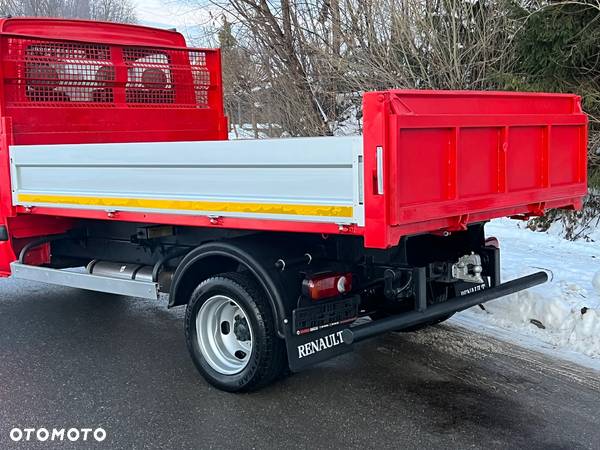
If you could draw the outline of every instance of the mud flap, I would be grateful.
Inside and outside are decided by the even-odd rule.
[[[299,335],[289,334],[286,339],[289,367],[294,373],[316,364],[351,351],[353,346],[343,342],[342,337],[342,331],[348,328],[348,324],[344,324],[325,328],[317,331]]]
[[[292,371],[298,371],[318,363],[352,350],[352,346],[344,343],[341,336],[343,331],[357,319],[360,300],[360,296],[351,296],[344,298],[331,300],[297,308],[292,313],[292,322],[287,332],[286,338],[289,366]]]

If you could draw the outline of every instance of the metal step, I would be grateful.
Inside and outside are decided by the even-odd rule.
[[[156,300],[158,299],[158,283],[115,278],[94,275],[83,272],[80,273],[62,269],[55,269],[28,265],[17,262],[11,263],[12,276],[16,278],[90,290],[94,291],[124,295]]]

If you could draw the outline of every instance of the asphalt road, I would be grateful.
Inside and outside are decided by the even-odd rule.
[[[182,330],[182,311],[167,311],[164,303],[11,280],[0,280],[0,448],[53,448],[48,442],[15,443],[8,437],[12,427],[81,428],[105,428],[108,437],[102,442],[54,442],[54,448],[167,448],[455,448],[600,449],[600,374],[458,328],[443,325],[413,334],[391,334],[359,345],[357,351],[288,378],[257,393],[240,395],[223,393],[207,385],[196,372],[185,347]]]

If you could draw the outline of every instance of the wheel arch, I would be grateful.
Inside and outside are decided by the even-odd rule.
[[[251,273],[265,293],[272,309],[279,337],[285,338],[284,319],[285,321],[284,292],[274,274],[274,267],[269,267],[270,259],[253,244],[246,241],[236,242],[232,240],[206,243],[190,251],[182,260],[176,268],[171,285],[168,308],[186,304],[193,291],[201,281],[221,273],[237,271],[241,268]]]

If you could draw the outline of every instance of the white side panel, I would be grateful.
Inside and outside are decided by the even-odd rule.
[[[331,137],[236,141],[14,146],[10,147],[13,199],[14,205],[151,212],[289,220],[363,224],[362,187],[362,137]]]

